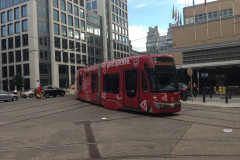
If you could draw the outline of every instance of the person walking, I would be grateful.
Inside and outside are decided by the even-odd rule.
[[[198,93],[198,89],[195,82],[193,85],[193,94],[196,99],[197,91]]]
[[[42,92],[43,90],[41,86],[42,85],[40,85],[37,90],[37,94],[41,95],[39,96],[41,97],[42,96]]]

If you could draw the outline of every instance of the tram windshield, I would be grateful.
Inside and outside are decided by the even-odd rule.
[[[145,68],[145,70],[147,74],[152,94],[153,93],[171,93],[178,92],[178,86],[176,74],[176,69],[174,63],[172,59],[168,59],[168,61],[162,61],[162,58],[160,62],[159,60],[155,58],[155,68]],[[168,58],[167,56],[166,58]]]

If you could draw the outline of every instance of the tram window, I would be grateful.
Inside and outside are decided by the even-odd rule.
[[[96,86],[96,74],[95,73],[91,75],[92,89],[92,93],[95,94]]]
[[[119,73],[115,73],[113,74],[104,74],[104,93],[114,93],[118,94],[119,92]]]
[[[82,91],[82,76],[80,76],[79,79],[79,89],[81,93]]]
[[[138,73],[137,75],[137,70],[126,70],[125,73],[125,85],[126,93],[129,98],[134,98],[136,96],[137,90],[137,77]]]
[[[148,92],[148,87],[146,78],[144,73],[142,70],[142,88],[144,92]]]

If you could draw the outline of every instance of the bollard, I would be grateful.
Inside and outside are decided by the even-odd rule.
[[[229,94],[229,99],[231,99],[231,91]]]
[[[210,91],[210,99],[212,99],[212,93]]]
[[[226,93],[225,98],[225,103],[228,103],[228,95]]]
[[[205,93],[203,93],[203,101],[205,104]]]

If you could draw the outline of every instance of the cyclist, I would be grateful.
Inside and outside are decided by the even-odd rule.
[[[37,93],[38,95],[39,93],[40,97],[42,97],[42,93],[43,89],[42,90],[41,84],[38,88]]]

